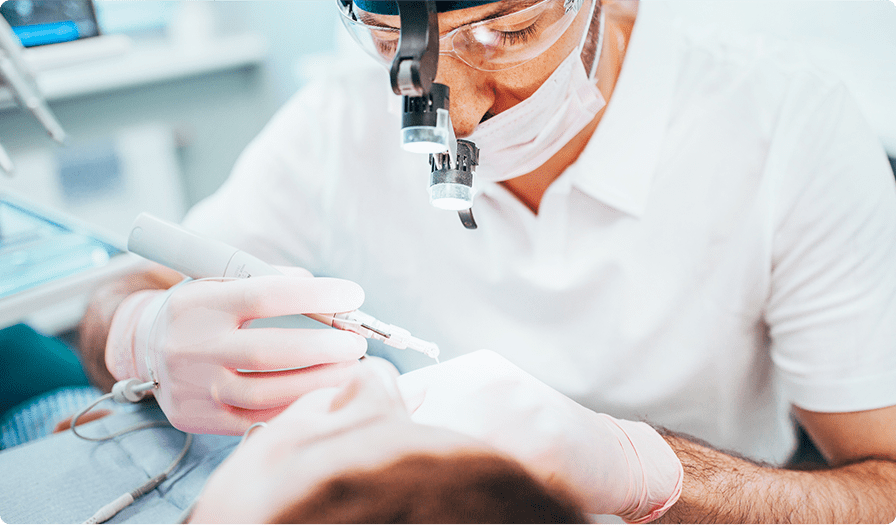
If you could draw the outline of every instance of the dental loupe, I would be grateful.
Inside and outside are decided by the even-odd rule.
[[[478,164],[478,157],[479,151],[473,142],[461,139],[456,141],[456,152],[453,156],[448,152],[437,153],[430,156],[432,170],[429,189],[431,205],[441,209],[457,211],[464,226],[469,229],[476,229],[476,224],[472,216],[471,207],[474,195],[473,184],[474,169]]]
[[[399,46],[390,68],[390,76],[393,92],[403,97],[401,143],[404,150],[430,155],[431,174],[429,191],[431,203],[438,208],[457,211],[463,225],[470,230],[477,227],[471,208],[474,194],[473,179],[478,161],[479,150],[473,142],[456,139],[449,113],[450,95],[448,86],[434,82],[437,70],[439,50],[439,35],[436,5],[434,1],[419,2],[397,2],[401,24]]]

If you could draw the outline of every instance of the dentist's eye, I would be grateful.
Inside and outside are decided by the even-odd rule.
[[[499,39],[499,45],[505,46],[510,46],[527,43],[530,40],[538,33],[538,22],[535,23],[523,29],[512,31],[498,31]]]

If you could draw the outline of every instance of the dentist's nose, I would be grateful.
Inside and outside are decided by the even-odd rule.
[[[435,81],[449,86],[450,92],[450,113],[456,136],[460,138],[470,135],[495,102],[494,90],[489,81],[487,73],[474,69],[455,57],[443,54],[439,58],[437,75]]]

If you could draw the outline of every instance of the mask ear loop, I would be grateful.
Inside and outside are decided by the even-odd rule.
[[[599,15],[598,40],[595,49],[591,67],[588,76],[588,80],[595,80],[602,50],[605,31],[605,13],[601,6]],[[580,44],[580,49],[584,49],[584,44],[587,38],[588,32],[593,22],[593,12],[600,0],[593,0],[589,16],[589,23],[585,33]]]

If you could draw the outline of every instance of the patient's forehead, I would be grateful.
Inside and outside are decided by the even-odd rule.
[[[288,479],[288,484],[276,483],[271,496],[272,507],[283,508],[291,502],[302,498],[330,480],[349,473],[374,470],[384,468],[410,455],[424,455],[442,457],[454,456],[458,454],[497,454],[493,448],[468,436],[443,428],[415,423],[404,417],[384,417],[298,447],[288,447],[286,442],[270,443],[277,454],[267,454],[269,468],[275,471],[262,469],[263,480],[259,479],[264,485],[275,479]],[[239,472],[242,482],[246,481],[246,472]]]

